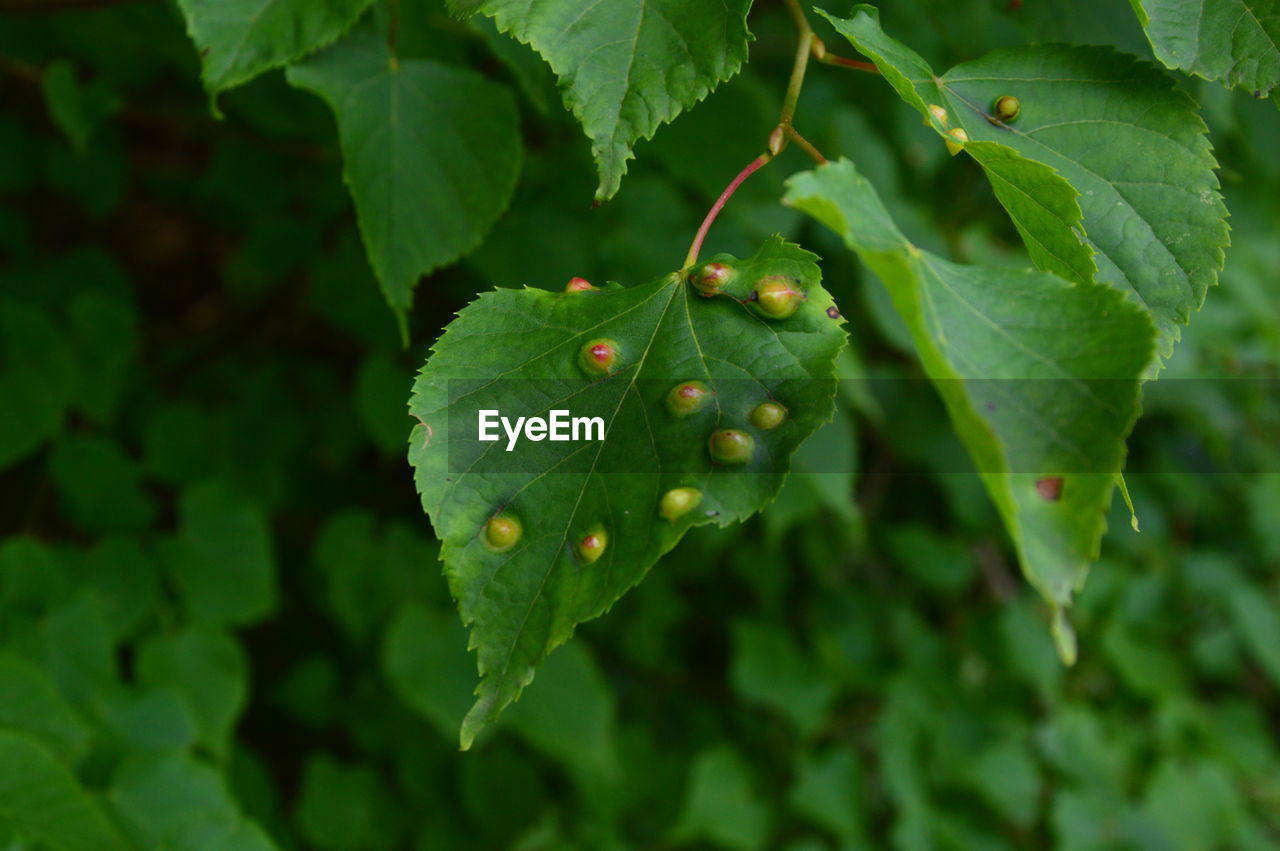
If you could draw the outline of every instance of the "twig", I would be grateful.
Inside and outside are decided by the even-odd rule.
[[[748,177],[771,160],[773,155],[767,152],[760,155],[735,176],[718,198],[704,218],[694,239],[685,260],[684,267],[687,268],[696,263],[704,240],[712,224],[729,199]]]

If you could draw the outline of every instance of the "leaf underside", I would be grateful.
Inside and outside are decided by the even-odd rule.
[[[737,269],[732,291],[703,298],[677,273],[641,286],[572,293],[503,289],[482,295],[453,320],[418,376],[409,410],[421,423],[412,434],[409,454],[422,500],[440,540],[447,578],[477,655],[481,682],[460,736],[464,747],[518,695],[548,652],[569,639],[577,623],[601,615],[694,525],[736,522],[763,508],[779,489],[796,447],[832,416],[835,358],[846,337],[812,255],[775,237],[749,259],[717,258]],[[483,444],[470,435],[480,409],[499,410],[503,416],[545,416],[556,407],[580,416],[598,412],[608,425],[605,441],[520,443],[508,453],[506,440]],[[753,282],[767,275],[781,275],[803,287],[806,297],[795,314],[782,320],[761,318],[746,302]],[[710,460],[708,435],[728,427],[752,433],[756,449],[748,464],[728,468]],[[480,537],[487,520],[499,512],[519,518],[524,534],[510,552],[492,552]],[[674,414],[663,401],[672,386],[695,379],[713,391],[708,405],[684,418]],[[577,362],[581,347],[600,338],[615,342],[621,358],[610,375],[592,378]],[[701,503],[673,523],[659,514],[660,499],[669,489],[688,487],[702,491]],[[779,427],[763,432],[746,422],[749,411],[769,399],[785,405],[790,417]],[[583,534],[598,527],[608,534],[608,546],[597,562],[585,564],[573,547]]]
[[[1247,91],[1255,97],[1267,97],[1280,82],[1280,3],[1275,0],[1130,0],[1157,58],[1167,66]]]
[[[945,108],[948,126],[930,118],[938,133],[960,127],[973,142],[964,146],[986,169],[998,197],[1017,226],[1037,267],[1078,282],[1096,279],[1129,292],[1147,310],[1159,332],[1154,374],[1171,352],[1193,310],[1198,310],[1222,266],[1229,233],[1205,125],[1195,110],[1195,103],[1156,67],[1110,48],[1047,44],[998,50],[937,77],[920,56],[882,32],[875,9],[860,5],[849,20],[826,16],[854,47],[872,59],[902,98],[929,118],[929,104]],[[1016,120],[1002,123],[990,114],[995,99],[1008,95],[1019,99],[1021,110]],[[1080,213],[1076,222],[1063,188],[1073,191]],[[1081,250],[1090,254],[1097,273],[1091,278]],[[1013,165],[993,174],[993,159]]]
[[[816,217],[843,238],[884,283],[911,332],[924,367],[938,391],[1014,541],[1025,575],[1056,608],[1065,608],[1096,557],[1109,501],[1125,456],[1124,441],[1138,415],[1140,378],[1152,355],[1154,331],[1145,313],[1118,290],[1101,284],[1074,283],[1041,271],[959,265],[924,251],[906,241],[871,186],[846,159],[791,178],[786,202]]]
[[[188,32],[201,54],[203,80],[207,89],[213,93],[240,85],[264,72],[284,65],[332,43],[349,29],[373,0],[179,0],[179,6],[187,22]]]

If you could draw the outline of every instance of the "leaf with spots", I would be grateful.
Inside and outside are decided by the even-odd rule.
[[[565,105],[579,120],[590,141],[601,179],[595,196],[601,201],[615,195],[632,155],[632,145],[707,96],[717,84],[732,77],[746,59],[749,34],[745,20],[752,0],[613,0],[586,4],[577,0],[451,0],[456,11],[467,14],[479,13],[493,18],[498,28],[535,49],[549,64],[560,80]]]
[[[462,310],[437,343],[416,382],[410,408],[421,424],[412,433],[409,455],[425,508],[441,541],[445,572],[479,661],[478,699],[462,726],[463,747],[518,696],[546,655],[571,636],[576,624],[602,614],[693,526],[737,522],[762,509],[778,492],[797,446],[832,416],[836,357],[845,340],[838,313],[821,283],[815,256],[774,236],[748,260],[721,255],[702,267],[715,269],[714,284],[695,289],[681,272],[641,285],[552,293],[535,289],[490,291]],[[515,422],[520,417],[550,418],[557,409],[574,418],[600,417],[604,439],[583,429],[569,441],[524,437],[512,443],[502,426],[495,442],[479,440],[481,411]],[[757,293],[784,280],[795,294],[785,311],[761,308]]]
[[[1130,0],[1157,58],[1167,66],[1242,89],[1258,97],[1267,97],[1280,82],[1280,3],[1275,0]]]
[[[928,118],[939,134],[961,130],[969,141],[962,146],[986,168],[998,198],[1010,213],[1038,267],[1074,281],[1098,280],[1130,292],[1148,311],[1159,332],[1157,350],[1161,359],[1168,358],[1193,310],[1198,310],[1221,268],[1229,234],[1206,130],[1191,98],[1176,88],[1164,72],[1131,56],[1103,47],[1040,45],[998,50],[937,77],[921,57],[883,32],[874,8],[859,6],[848,20],[826,16],[854,47],[872,59],[901,97]],[[994,101],[1008,95],[1018,100],[1017,117],[1005,122],[993,116]],[[945,111],[946,127],[931,110],[931,105]],[[1005,166],[993,174],[992,161],[997,155]],[[1077,196],[1065,198],[1064,187]]]
[[[293,62],[335,41],[351,27],[370,4],[371,0],[197,0],[178,0],[189,33],[201,55],[202,75],[206,88],[213,93],[240,85],[264,72]]]
[[[1013,540],[1025,575],[1061,614],[1098,553],[1107,508],[1125,457],[1124,441],[1138,415],[1140,378],[1152,355],[1155,331],[1145,313],[1116,289],[1097,283],[1071,283],[1046,272],[959,265],[924,251],[907,241],[889,216],[874,189],[846,159],[791,178],[786,201],[833,229],[885,283],[897,310],[910,329],[917,351]],[[1057,621],[1064,658],[1074,655],[1065,618]]]
[[[413,289],[421,276],[450,263],[477,246],[509,202],[521,168],[522,152],[517,111],[511,91],[474,73],[423,60],[393,61],[384,43],[370,33],[357,33],[303,64],[289,67],[289,82],[324,97],[336,115],[343,154],[344,178],[354,198],[361,233],[371,262],[389,304],[402,314],[411,305]]]

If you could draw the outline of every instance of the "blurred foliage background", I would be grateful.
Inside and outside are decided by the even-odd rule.
[[[270,74],[219,99],[226,120],[213,119],[179,15],[168,2],[0,1],[0,842],[5,848],[624,849],[1259,849],[1280,847],[1280,393],[1279,112],[1270,104],[1187,80],[1211,127],[1234,231],[1223,279],[1189,329],[1131,441],[1130,486],[1142,532],[1121,504],[1075,613],[1081,662],[1064,670],[1053,652],[1044,607],[1020,578],[995,516],[930,395],[892,391],[919,375],[880,288],[831,237],[778,204],[783,178],[806,164],[794,150],[744,186],[713,231],[708,250],[745,254],[775,231],[813,248],[854,332],[837,419],[802,449],[798,474],[767,513],[741,528],[696,531],[633,592],[556,654],[494,733],[465,755],[455,745],[475,674],[404,459],[410,377],[441,327],[477,292],[495,285],[560,288],[570,276],[638,283],[676,268],[702,215],[728,179],[761,150],[784,89],[795,37],[780,4],[760,2],[747,70],[640,147],[618,198],[596,209],[587,141],[561,106],[550,75],[516,42],[450,18],[435,0],[403,1],[399,51],[468,66],[516,85],[506,63],[525,63],[520,92],[527,158],[516,200],[478,251],[419,285],[407,350],[368,270],[341,175],[333,119],[321,102]],[[971,161],[952,157],[878,78],[820,66],[811,70],[797,124],[826,154],[854,158],[917,243],[959,258],[1026,265],[1018,239]],[[1095,41],[1150,56],[1128,3],[898,0],[882,4],[887,26],[939,67],[1029,40]]]

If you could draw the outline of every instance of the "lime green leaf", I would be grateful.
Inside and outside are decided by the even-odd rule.
[[[1255,97],[1267,97],[1280,81],[1280,4],[1273,0],[1130,0],[1157,58],[1167,66],[1249,91]]]
[[[961,266],[921,250],[906,240],[888,215],[873,188],[846,160],[791,178],[787,200],[833,229],[885,283],[899,312],[910,328],[923,366],[935,385],[1015,543],[1025,575],[1054,606],[1065,607],[1097,554],[1112,491],[1124,458],[1124,441],[1138,414],[1139,377],[1152,356],[1153,332],[1148,319],[1116,289],[1096,284],[1072,284],[1044,272]]]
[[[228,753],[234,724],[246,706],[248,698],[248,665],[240,645],[225,632],[204,628],[192,628],[180,633],[151,639],[138,647],[135,665],[140,681],[156,686],[170,686],[184,696],[196,717],[201,741],[216,758],[225,758]]]
[[[194,620],[215,624],[239,625],[253,622],[269,614],[275,606],[275,565],[265,516],[261,509],[236,499],[217,486],[203,485],[188,490],[180,500],[181,529],[177,539],[168,550],[169,567],[187,610]]]
[[[8,847],[43,847],[59,849],[126,849],[131,847],[68,770],[34,738],[16,732],[0,730],[0,841],[6,841]]]
[[[847,21],[827,16],[858,50],[871,57],[902,98],[931,120],[938,133],[948,132],[927,107],[934,104],[945,109],[949,129],[963,129],[972,142],[964,146],[985,168],[993,157],[991,142],[1012,150],[1000,153],[1007,166],[998,174],[987,168],[998,197],[1009,211],[1038,267],[1074,281],[1088,282],[1079,254],[1063,255],[1069,233],[1094,252],[1096,279],[1132,292],[1146,308],[1159,330],[1158,353],[1167,359],[1193,309],[1198,310],[1222,266],[1228,232],[1209,142],[1193,101],[1162,72],[1130,56],[1108,48],[1047,45],[999,50],[954,68],[939,78],[916,53],[883,33],[874,9],[862,6]],[[1019,117],[1004,124],[992,117],[994,100],[1013,95],[1020,103]],[[1061,179],[1075,190],[1081,215],[1077,223],[1061,190]],[[1047,197],[1046,209],[1035,211]]]
[[[704,98],[719,83],[734,76],[746,58],[750,36],[745,23],[751,0],[629,0],[585,5],[574,0],[487,0],[454,4],[493,18],[499,29],[532,46],[548,62],[560,81],[566,106],[581,123],[590,141],[601,179],[595,197],[603,201],[616,193],[637,139],[650,138],[659,127]]]
[[[318,3],[311,0],[179,0],[178,4],[186,20],[188,32],[200,53],[205,87],[212,93],[238,86],[267,71],[287,64],[331,43],[348,30],[370,4],[372,0],[328,0]]]
[[[413,287],[421,276],[451,262],[475,247],[508,203],[520,172],[522,151],[516,106],[509,90],[474,73],[420,60],[394,62],[382,41],[359,32],[305,63],[288,68],[289,82],[324,97],[336,115],[343,153],[345,180],[352,193],[368,255],[389,303],[398,311],[410,307]]]
[[[410,410],[420,421],[410,440],[410,458],[424,505],[441,540],[446,576],[479,657],[479,699],[462,727],[463,746],[521,692],[547,654],[568,639],[576,624],[602,614],[694,525],[732,523],[760,510],[778,491],[796,446],[832,416],[835,357],[845,337],[812,255],[775,237],[747,261],[720,256],[735,276],[721,297],[703,298],[676,273],[642,286],[571,293],[502,290],[484,294],[451,323],[416,382]],[[600,416],[607,439],[563,442],[484,443],[477,440],[478,411],[493,409],[508,417],[547,416],[551,409],[569,410],[574,417]],[[757,280],[778,275],[806,295],[793,316],[766,320],[747,305]],[[748,433],[755,447],[741,467],[712,463],[707,440],[719,428]],[[700,410],[682,419],[669,410],[664,398],[677,384],[702,381],[710,392]],[[498,513],[517,519],[523,529],[510,552],[494,552],[480,534]],[[617,354],[612,375],[592,378],[579,362],[585,348],[609,340]],[[775,430],[758,430],[746,421],[750,410],[772,397],[789,409],[789,418]],[[663,495],[677,487],[701,490],[701,500],[672,522],[658,514]],[[608,537],[605,549],[591,562],[575,549],[599,525]]]

